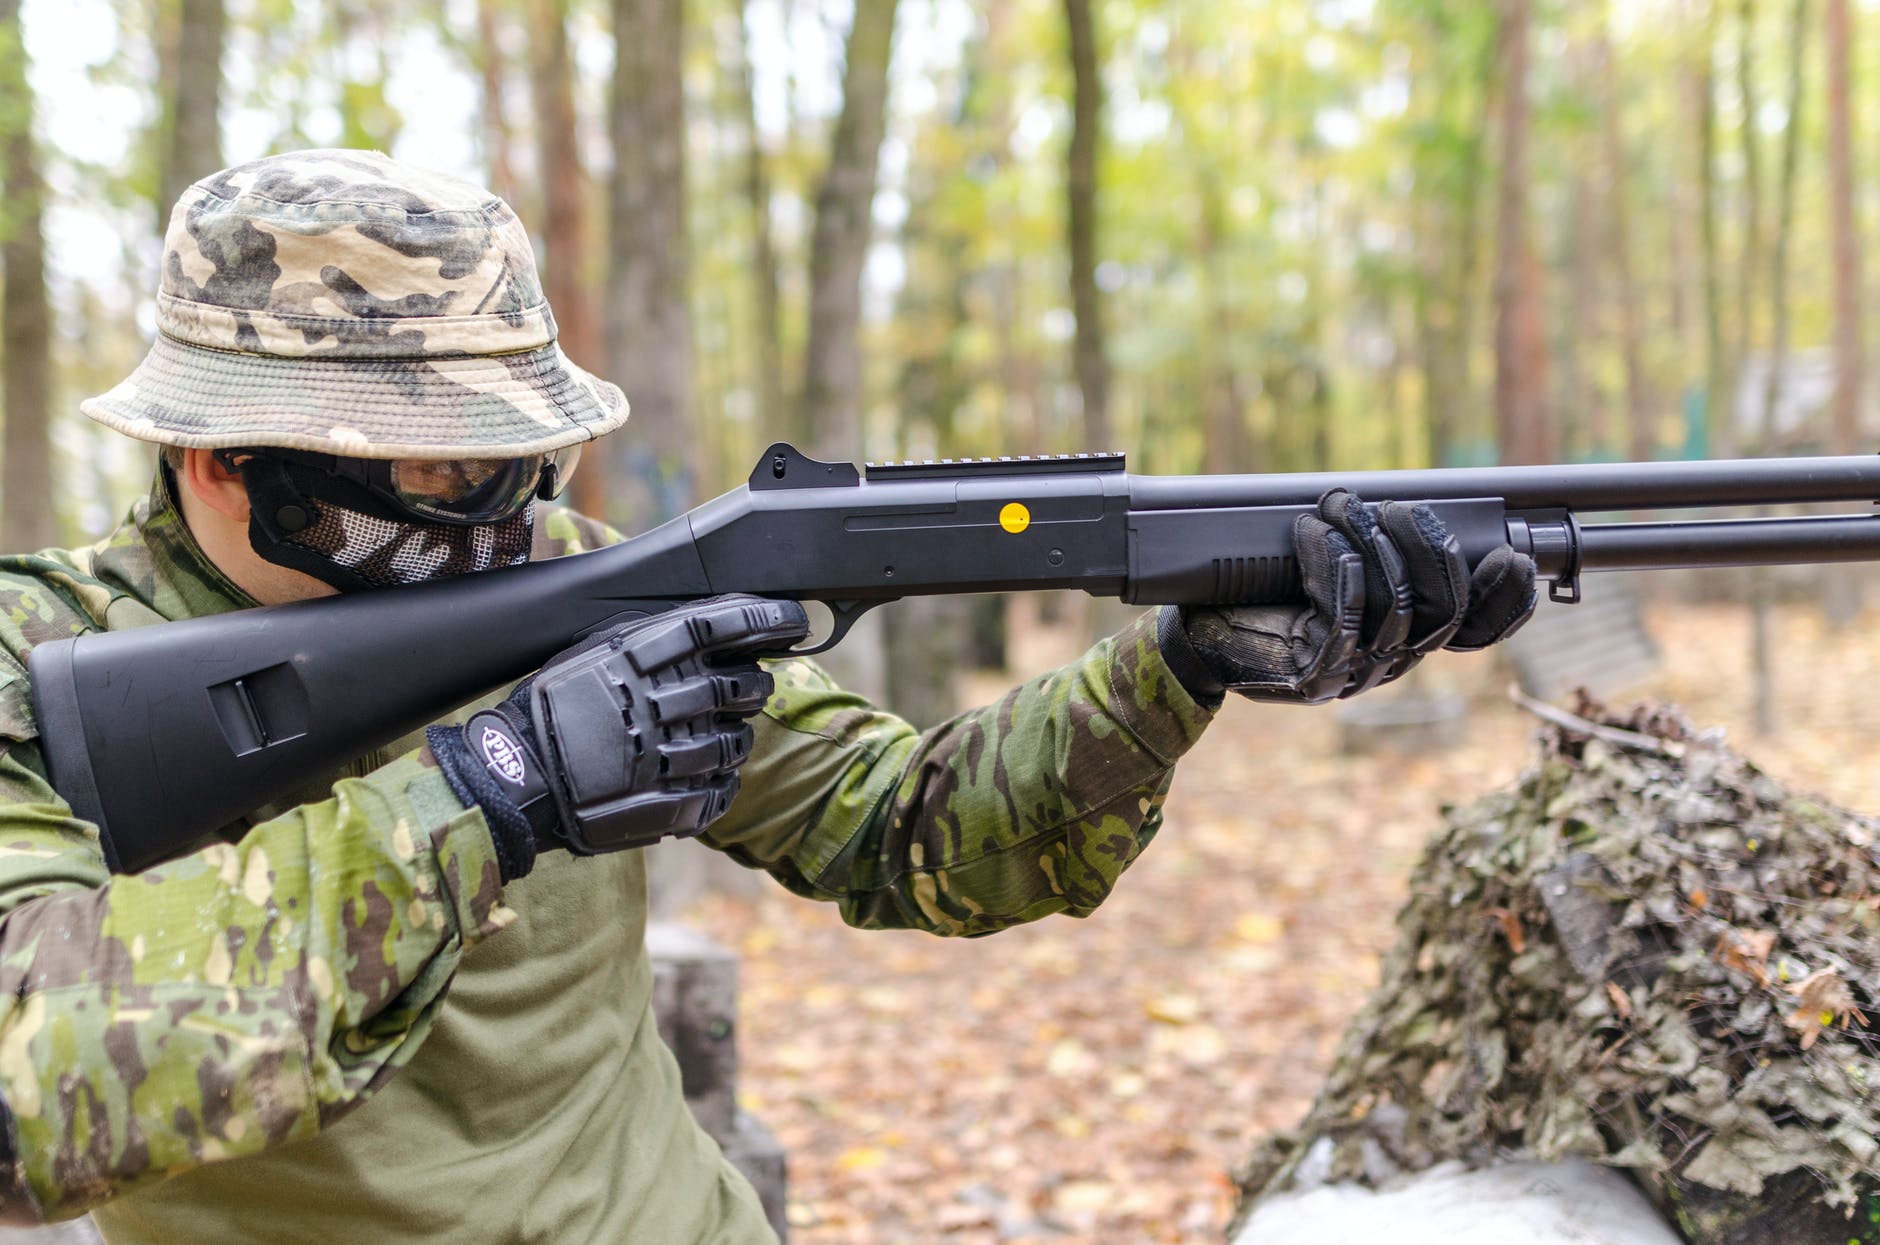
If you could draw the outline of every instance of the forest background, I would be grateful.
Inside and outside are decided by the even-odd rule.
[[[634,531],[737,482],[774,439],[847,460],[1126,448],[1137,471],[1180,472],[1671,457],[1870,448],[1863,234],[1880,210],[1872,120],[1873,4],[1838,0],[1183,0],[325,0],[0,0],[0,414],[0,547],[29,548],[101,534],[149,479],[148,454],[77,416],[77,401],[121,379],[148,342],[161,226],[182,186],[221,165],[311,144],[369,147],[486,182],[510,199],[533,230],[568,354],[628,389],[633,422],[582,466],[575,503]],[[959,648],[913,651],[849,673],[925,719],[945,712],[916,671],[949,664]],[[888,635],[954,636],[916,612]]]
[[[148,338],[160,225],[181,186],[220,165],[309,144],[372,147],[484,181],[511,199],[535,233],[569,354],[629,389],[632,429],[584,467],[580,502],[631,529],[737,481],[774,438],[851,459],[1126,448],[1146,471],[1275,470],[1866,448],[1862,229],[1880,210],[1871,121],[1872,5],[1839,0],[1499,0],[1283,0],[1254,4],[1121,0],[340,0],[0,0],[0,134],[4,134],[4,461],[0,544],[27,547],[98,531],[145,481],[145,460],[74,412],[133,366]]]
[[[186,183],[223,165],[305,145],[367,146],[492,185],[529,223],[569,354],[628,390],[633,420],[583,460],[575,503],[634,531],[739,481],[774,439],[850,460],[1123,448],[1144,472],[1319,469],[1874,450],[1873,270],[1863,246],[1880,222],[1877,0],[329,0],[0,0],[0,548],[22,549],[100,536],[151,480],[147,449],[83,420],[77,402],[121,380],[147,348],[163,219]],[[1222,1174],[1259,1129],[1292,1122],[1389,936],[1387,917],[1436,804],[1508,776],[1521,723],[1477,698],[1468,747],[1416,765],[1338,759],[1331,716],[1229,715],[1185,771],[1167,840],[1095,922],[1017,931],[1005,952],[856,938],[778,896],[712,914],[745,958],[747,1081],[797,1161],[791,1219],[806,1241],[1021,1240],[1037,1215],[1104,1239],[1214,1239],[1231,1195]],[[1880,734],[1866,691],[1880,650],[1805,622],[1794,645],[1779,758],[1869,808],[1877,757],[1846,751]],[[918,720],[943,715],[966,632],[937,601],[898,614],[854,678]],[[1732,701],[1744,638],[1737,621],[1679,611],[1666,692],[1719,719],[1768,719]],[[1018,628],[1009,663],[994,633],[973,657],[1023,670],[1038,637]],[[934,1067],[960,1073],[913,1104],[871,1088],[925,1083]],[[1014,1191],[987,1194],[988,1163]]]

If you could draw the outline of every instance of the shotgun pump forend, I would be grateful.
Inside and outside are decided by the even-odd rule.
[[[99,825],[112,868],[134,872],[186,849],[346,764],[533,670],[586,634],[696,598],[739,592],[822,604],[826,634],[797,653],[823,652],[872,606],[911,595],[1073,588],[1138,604],[1268,604],[1302,599],[1291,543],[1292,522],[1336,486],[1370,501],[1427,501],[1456,537],[1471,568],[1504,542],[1533,558],[1555,601],[1577,601],[1585,571],[1880,559],[1880,516],[1866,514],[1586,523],[1593,512],[1880,500],[1880,456],[1258,475],[1130,476],[1118,454],[867,465],[814,461],[781,442],[765,452],[746,484],[638,537],[590,553],[426,583],[42,643],[29,657],[37,720],[52,783],[79,816]]]

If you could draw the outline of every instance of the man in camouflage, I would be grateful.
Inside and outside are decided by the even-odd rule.
[[[168,230],[152,352],[126,382],[82,407],[91,418],[165,448],[154,488],[116,532],[92,547],[0,558],[0,796],[0,1220],[31,1223],[92,1211],[110,1241],[641,1241],[663,1245],[772,1241],[753,1193],[692,1122],[650,1014],[642,852],[560,852],[553,824],[523,845],[419,736],[359,759],[327,782],[250,816],[201,850],[133,876],[109,872],[97,834],[50,788],[37,744],[25,658],[42,641],[578,552],[612,538],[602,527],[529,498],[500,521],[446,530],[414,514],[323,528],[256,499],[255,465],[330,454],[364,474],[523,462],[549,494],[563,452],[622,424],[625,400],[561,356],[522,227],[487,191],[366,153],[316,150],[262,160],[205,178],[179,201]],[[840,690],[810,661],[771,662],[774,691],[753,719],[740,797],[705,830],[705,841],[864,926],[979,935],[1055,912],[1089,913],[1155,833],[1172,770],[1230,688],[1272,700],[1317,701],[1393,678],[1434,647],[1482,647],[1518,625],[1533,604],[1532,565],[1507,553],[1470,575],[1427,510],[1382,507],[1380,520],[1337,492],[1296,533],[1313,607],[1153,613],[991,706],[924,733]]]

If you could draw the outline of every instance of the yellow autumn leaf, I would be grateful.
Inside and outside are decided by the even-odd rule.
[[[1060,1134],[1071,1140],[1085,1140],[1092,1134],[1092,1126],[1089,1120],[1082,1116],[1073,1114],[1054,1120],[1053,1125]]]
[[[1235,937],[1240,941],[1258,946],[1277,942],[1284,935],[1284,924],[1275,916],[1265,913],[1248,913],[1238,918],[1234,926]]]
[[[1110,1183],[1094,1180],[1072,1180],[1059,1187],[1052,1198],[1054,1207],[1061,1213],[1073,1214],[1099,1212],[1110,1206],[1117,1199],[1117,1190]]]
[[[1163,1024],[1180,1026],[1194,1023],[1201,1018],[1202,1012],[1200,1001],[1192,995],[1180,994],[1166,994],[1145,1002],[1144,1010],[1148,1018]]]
[[[847,1173],[865,1172],[881,1166],[888,1159],[888,1153],[884,1148],[873,1146],[859,1146],[849,1148],[839,1155],[835,1164],[838,1170]]]
[[[1077,1078],[1087,1075],[1097,1067],[1098,1059],[1082,1043],[1073,1038],[1064,1038],[1054,1044],[1046,1060],[1045,1071],[1049,1076],[1061,1078]]]

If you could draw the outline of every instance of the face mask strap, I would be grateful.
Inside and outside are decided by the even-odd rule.
[[[376,586],[350,568],[291,538],[316,523],[321,513],[317,503],[298,488],[284,460],[252,454],[235,467],[242,476],[250,502],[249,542],[255,553],[266,561],[305,573],[345,593],[369,589]],[[220,456],[227,451],[217,451],[218,460],[228,463]]]
[[[579,443],[548,452],[535,496],[540,500],[549,501],[559,498],[566,489],[582,457],[583,446]]]

